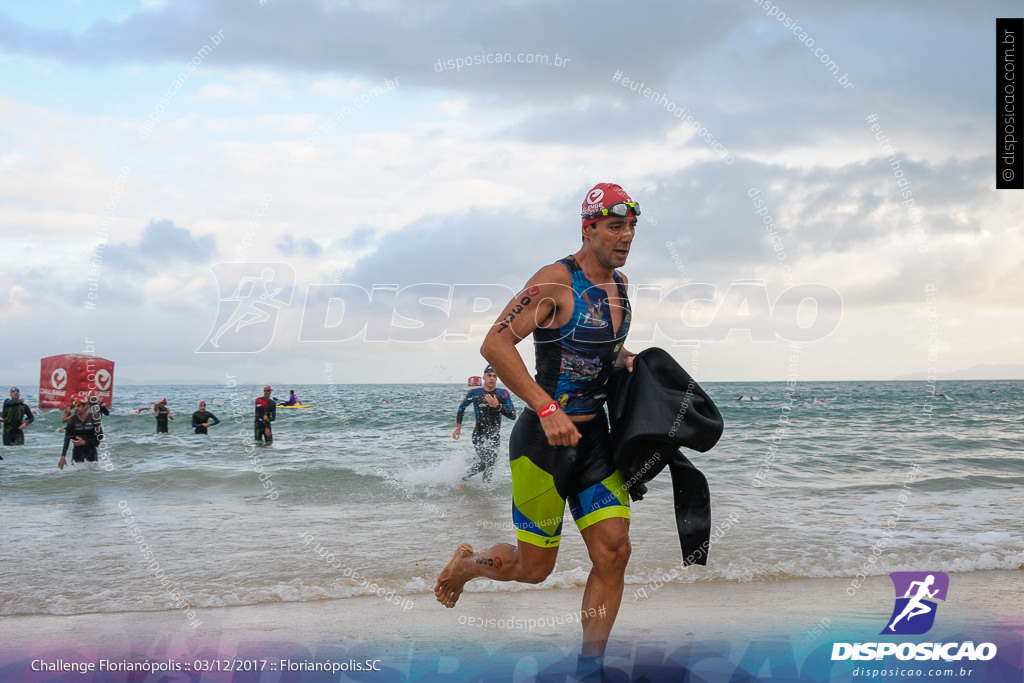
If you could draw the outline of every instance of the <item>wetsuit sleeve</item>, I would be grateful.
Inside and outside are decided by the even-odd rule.
[[[255,416],[256,420],[262,420],[265,413],[264,405],[258,397],[255,404]]]
[[[61,457],[65,458],[72,438],[72,434],[69,429],[65,431],[63,446]]]
[[[276,404],[271,404],[269,407],[269,418],[271,422],[276,421]]]
[[[110,415],[110,411],[109,410],[104,404],[100,404],[100,410],[101,414],[105,416],[109,416]]]
[[[202,423],[200,418],[197,419],[197,416],[200,416],[198,411],[192,414],[192,427],[194,428],[200,426]]]
[[[24,422],[29,424],[33,423],[35,418],[30,408],[26,405],[22,404],[23,408],[22,410],[24,418],[23,417]]]
[[[510,393],[508,390],[504,390],[504,394],[501,403],[501,414],[511,419],[516,419],[517,416],[515,407],[512,401]]]
[[[457,415],[457,424],[461,425],[464,416],[465,410],[473,401],[474,392],[472,390],[468,392],[458,408]]]
[[[210,427],[211,426],[218,424],[219,424],[220,421],[214,414],[210,413],[209,414],[211,420],[209,423]]]

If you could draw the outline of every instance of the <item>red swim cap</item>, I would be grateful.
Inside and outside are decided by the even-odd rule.
[[[268,385],[264,387],[264,391],[272,391],[272,388]]]
[[[581,215],[584,216],[598,212],[615,204],[623,202],[632,202],[632,200],[624,190],[619,185],[611,183],[599,183],[588,192],[582,204]],[[586,226],[597,222],[604,217],[589,218],[582,218],[582,225]]]

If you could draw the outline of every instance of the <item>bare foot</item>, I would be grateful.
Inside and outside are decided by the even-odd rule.
[[[473,554],[473,549],[469,544],[463,543],[456,550],[452,558],[438,576],[434,591],[437,601],[449,608],[454,607],[463,590],[464,585],[471,577],[467,576],[459,567],[460,561]]]

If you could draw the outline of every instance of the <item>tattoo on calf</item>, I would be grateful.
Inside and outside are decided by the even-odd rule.
[[[502,569],[502,561],[500,557],[488,558],[483,558],[479,557],[475,559],[476,563],[481,565],[493,567],[497,569]]]

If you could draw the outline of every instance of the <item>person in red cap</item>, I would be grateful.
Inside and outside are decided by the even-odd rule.
[[[208,428],[216,425],[220,423],[219,419],[212,413],[207,410],[207,405],[205,401],[200,401],[199,406],[197,411],[193,413],[192,420],[192,425],[195,434],[208,434]]]
[[[273,440],[271,424],[276,418],[276,401],[271,397],[272,389],[269,385],[264,387],[263,396],[259,397],[255,400],[255,411],[254,440],[259,443],[262,439],[269,446]]]
[[[577,252],[539,270],[507,306],[486,336],[480,351],[509,389],[528,404],[512,431],[509,448],[513,485],[513,520],[516,527],[517,545],[501,543],[478,552],[463,542],[436,579],[435,598],[446,607],[454,607],[467,581],[479,577],[504,581],[541,582],[552,572],[557,556],[566,499],[593,562],[585,590],[581,614],[583,637],[579,668],[584,672],[598,669],[623,595],[625,570],[630,554],[629,529],[629,498],[623,475],[613,463],[607,418],[603,406],[613,365],[632,371],[632,356],[623,346],[631,320],[626,277],[615,270],[627,262],[641,209],[618,184],[600,183],[587,192],[582,207],[581,248]],[[532,333],[535,342],[536,376],[532,378],[515,345]]]
[[[493,468],[498,456],[499,448],[501,420],[502,416],[514,420],[518,417],[508,389],[497,390],[498,376],[489,364],[484,368],[482,386],[470,389],[458,408],[453,439],[460,439],[464,412],[469,405],[474,405],[475,425],[472,434],[472,441],[478,460],[470,466],[460,483],[460,490],[464,490],[470,477],[482,472],[483,482],[490,482]]]
[[[165,397],[153,405],[153,409],[156,419],[156,433],[168,433],[168,420],[173,420],[174,417],[167,404],[167,400]]]

